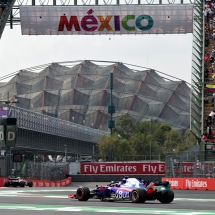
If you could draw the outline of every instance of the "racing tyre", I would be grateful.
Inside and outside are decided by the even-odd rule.
[[[174,192],[172,190],[168,190],[164,195],[163,193],[159,199],[158,199],[161,203],[166,204],[171,203],[173,201],[174,197]]]
[[[29,182],[27,182],[27,186],[32,187],[33,187],[33,182],[31,181]]]
[[[7,180],[4,181],[4,186],[7,187],[11,186],[10,185],[10,182]]]
[[[20,187],[25,187],[25,182],[24,181],[20,181]]]
[[[137,189],[132,190],[131,195],[131,201],[134,203],[143,203],[145,202],[147,198],[147,194],[145,190],[140,188],[135,188]]]
[[[90,191],[88,187],[81,187],[77,189],[76,194],[76,198],[80,201],[87,201],[90,197]]]

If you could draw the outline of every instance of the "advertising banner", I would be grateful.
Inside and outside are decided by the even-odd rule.
[[[113,34],[117,35],[128,34],[178,34],[193,33],[193,5],[124,5],[122,6],[47,6],[20,6],[20,15],[22,34],[25,35],[102,35]]]
[[[6,125],[6,146],[9,147],[15,147],[16,131],[16,125]]]
[[[5,147],[5,143],[4,130],[4,125],[0,125],[0,147]]]
[[[0,107],[0,117],[3,118],[7,118],[8,117],[8,113],[9,113],[8,107]]]
[[[135,174],[151,174],[149,175],[155,174],[164,175],[165,173],[165,162],[156,162],[136,163],[110,163],[112,162],[107,163],[107,162],[102,163],[98,162],[100,163],[81,163],[81,174],[109,174],[107,175],[114,174],[120,174],[124,175]]]
[[[184,174],[187,175],[192,175],[194,171],[194,163],[192,162],[183,162],[181,165],[182,170],[181,171],[184,176]],[[177,171],[177,168],[174,170]]]
[[[210,181],[208,179],[204,178],[185,178],[184,181],[184,185],[183,189],[201,190],[208,190],[210,185],[209,184],[211,183],[207,183]]]
[[[169,181],[171,184],[171,189],[175,189],[192,190],[215,190],[215,179],[213,178],[178,178],[162,178],[162,181]]]
[[[171,185],[171,189],[183,189],[184,187],[184,179],[178,178],[162,178],[162,181],[169,181],[169,182]]]

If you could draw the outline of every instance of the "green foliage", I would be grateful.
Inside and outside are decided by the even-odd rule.
[[[167,152],[173,152],[177,150],[179,146],[182,142],[182,137],[180,133],[176,130],[171,130],[164,136],[166,136],[165,139],[166,139],[164,143],[164,151]]]
[[[109,155],[112,148],[113,151],[113,144],[112,146],[111,136],[102,135],[98,140],[98,146],[97,144],[99,151],[99,156],[103,159],[105,160]]]
[[[169,126],[171,125],[165,124],[159,124],[159,125],[155,131],[154,134],[155,137],[158,142],[159,145],[163,145],[166,139],[166,134],[172,130],[173,129]]]
[[[128,117],[123,115],[124,116],[120,116],[118,120],[116,122],[116,126],[114,130],[113,128],[113,133],[117,134],[118,136],[119,134],[121,138],[129,139],[128,138],[135,133],[135,127],[131,119],[131,118]]]
[[[182,138],[183,138],[183,140],[181,144],[179,145],[178,150],[179,151],[184,151],[192,147],[197,144],[197,140],[193,133],[189,130],[187,130]]]
[[[152,118],[150,121],[138,122],[137,122],[135,126],[136,126],[136,133],[149,134],[151,134],[159,128],[159,124],[154,122],[153,122]]]
[[[131,160],[162,160],[161,156],[166,153],[170,152],[174,152],[183,151],[193,146],[197,143],[194,135],[190,131],[186,131],[183,136],[176,130],[172,129],[170,125],[166,124],[159,124],[155,122],[151,119],[150,121],[138,122],[134,125],[129,117],[125,116],[121,116],[116,122],[116,127],[113,131],[113,135],[111,137],[110,135],[106,136],[104,135],[99,138],[98,142],[98,146],[99,154],[100,158],[108,160],[122,161]]]
[[[130,143],[127,139],[120,139],[119,142],[120,143],[115,146],[114,160],[119,161],[124,161],[129,160],[135,155],[135,151],[132,147]]]

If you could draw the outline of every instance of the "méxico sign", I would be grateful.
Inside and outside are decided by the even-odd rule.
[[[48,6],[20,6],[20,12],[21,26],[23,35],[88,35],[113,34],[117,35],[126,34],[176,34],[193,33],[193,5],[125,5],[123,6]]]

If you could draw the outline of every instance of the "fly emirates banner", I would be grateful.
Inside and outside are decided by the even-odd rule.
[[[165,175],[166,171],[166,166],[165,162],[90,162],[88,163],[82,162],[80,166],[81,174],[125,174],[123,175],[129,174],[154,174]],[[183,162],[181,166],[181,170],[183,175],[192,175],[193,173],[193,169],[195,164],[192,162]],[[177,170],[176,168],[175,171]]]
[[[22,34],[25,35],[92,35],[113,34],[117,35],[126,34],[178,34],[193,33],[193,5],[124,5],[122,6],[20,6],[20,14]]]

